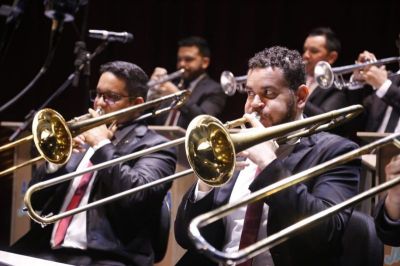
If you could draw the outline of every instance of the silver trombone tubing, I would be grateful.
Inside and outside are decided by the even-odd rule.
[[[169,182],[173,180],[192,173],[196,171],[189,169],[184,171],[149,183],[105,198],[71,210],[55,215],[49,215],[45,217],[39,215],[33,208],[31,200],[32,194],[43,189],[72,179],[83,174],[103,169],[113,165],[137,158],[157,151],[171,147],[190,141],[188,137],[190,134],[189,129],[186,136],[181,138],[134,153],[117,158],[89,167],[85,169],[67,174],[45,181],[36,184],[30,187],[26,192],[24,197],[24,201],[28,214],[34,221],[43,225],[53,223],[65,217],[97,207],[120,198],[137,192],[162,183]],[[354,105],[348,107],[315,116],[305,119],[267,128],[265,129],[263,141],[274,139],[279,143],[287,141],[291,139],[309,135],[327,128],[325,125],[321,125],[322,122],[332,126],[331,122],[340,116],[344,116],[349,119],[358,114],[364,109],[361,105]],[[225,129],[229,129],[238,126],[246,121],[242,118],[224,124]],[[317,125],[305,130],[291,134],[287,134],[283,137],[278,135],[283,130],[287,132],[298,130],[311,124]],[[259,129],[255,128],[255,130],[250,130],[245,133],[232,134],[232,136],[242,136],[251,132],[260,133]],[[329,117],[331,121],[327,123]],[[242,142],[239,146],[244,146]],[[341,121],[335,122],[340,124]]]
[[[263,199],[284,189],[307,180],[320,174],[332,168],[337,165],[350,161],[379,147],[392,143],[400,148],[400,143],[398,139],[400,137],[400,133],[395,133],[386,137],[332,159],[323,163],[274,183],[243,198],[239,201],[222,206],[216,209],[198,216],[191,221],[189,228],[189,236],[197,249],[211,259],[217,262],[222,262],[227,264],[240,263],[258,255],[275,246],[287,240],[305,226],[307,226],[363,200],[400,183],[400,176],[394,179],[367,191],[298,222],[270,236],[236,252],[225,253],[210,245],[201,234],[199,229],[224,217],[238,208]]]

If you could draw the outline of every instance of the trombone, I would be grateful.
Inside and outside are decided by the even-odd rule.
[[[239,76],[240,77],[235,77],[232,72],[228,71],[223,71],[220,77],[220,83],[223,90],[228,96],[233,96],[236,92],[243,93],[245,92],[245,84],[247,80],[247,75]]]
[[[167,111],[180,106],[186,101],[191,92],[184,90],[176,93],[137,105],[129,107],[93,118],[90,114],[86,114],[66,122],[62,116],[57,112],[51,109],[41,109],[35,116],[32,125],[32,134],[24,138],[0,147],[0,152],[14,147],[33,139],[36,147],[40,154],[40,156],[27,161],[7,169],[0,172],[1,177],[22,167],[36,162],[43,159],[49,162],[61,165],[65,164],[69,159],[72,153],[73,143],[72,138],[92,128],[115,121],[119,117],[124,117],[150,109],[159,107],[161,103],[172,100],[171,105],[140,116],[135,119],[136,122]]]
[[[275,246],[289,239],[289,237],[297,233],[302,229],[322,219],[332,215],[367,198],[371,197],[400,183],[400,176],[355,196],[343,202],[322,211],[296,223],[245,248],[236,252],[225,253],[218,250],[207,242],[200,233],[200,228],[212,223],[224,217],[238,208],[265,198],[286,188],[317,176],[336,166],[350,161],[379,147],[393,143],[400,149],[400,141],[396,138],[400,138],[400,133],[395,133],[360,148],[341,155],[337,157],[274,183],[243,198],[237,202],[228,204],[194,218],[190,224],[189,229],[189,235],[197,249],[213,260],[219,262],[223,262],[229,265],[235,263],[240,263],[258,255]]]
[[[186,136],[175,140],[98,164],[85,169],[60,176],[31,186],[25,193],[24,202],[29,215],[33,220],[43,225],[53,223],[65,217],[97,207],[148,188],[183,177],[194,172],[203,181],[212,186],[222,186],[231,179],[235,166],[235,153],[245,149],[263,141],[274,139],[279,143],[285,142],[291,139],[309,135],[322,130],[326,130],[352,118],[364,110],[360,104],[351,106],[301,120],[262,129],[257,128],[241,133],[229,135],[227,129],[237,126],[246,122],[244,118],[237,119],[224,125],[216,118],[206,115],[201,115],[192,120],[188,127]],[[33,209],[31,198],[34,193],[49,187],[72,179],[89,172],[95,171],[161,150],[184,143],[188,160],[192,168],[141,186],[127,190],[88,204],[56,215],[41,216]],[[296,133],[290,133],[300,129],[305,129]]]
[[[330,64],[325,61],[319,61],[316,65],[314,69],[314,76],[317,83],[321,88],[326,89],[330,88],[334,84],[337,88],[341,89],[344,87],[349,86],[353,83],[346,81],[343,77],[344,74],[348,74],[356,70],[359,70],[369,66],[379,66],[391,63],[400,62],[400,57],[390,57],[388,58],[382,59],[371,62],[369,62],[358,64],[349,65],[340,67],[336,67],[332,68]]]

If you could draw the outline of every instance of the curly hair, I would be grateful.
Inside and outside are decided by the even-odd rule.
[[[119,78],[125,81],[128,94],[132,97],[141,97],[146,100],[148,88],[147,84],[148,80],[148,76],[140,67],[135,64],[129,62],[121,61],[114,61],[101,65],[100,70],[100,74],[103,74],[105,72],[110,72]]]
[[[290,50],[287,48],[279,46],[275,46],[270,48],[266,48],[263,50],[257,53],[249,60],[248,65],[249,69],[261,68],[265,68],[269,67],[274,68],[278,68],[282,69],[284,78],[287,83],[289,88],[296,91],[298,87],[305,83],[305,66],[302,58],[299,52],[295,50]]]

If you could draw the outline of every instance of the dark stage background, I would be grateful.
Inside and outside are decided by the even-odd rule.
[[[155,66],[164,66],[171,72],[175,70],[176,44],[178,39],[192,35],[200,35],[208,39],[212,52],[212,61],[210,73],[213,78],[219,80],[220,73],[224,70],[229,70],[238,75],[245,75],[247,60],[256,52],[271,45],[281,45],[301,51],[306,34],[311,28],[319,26],[329,26],[337,33],[342,42],[343,51],[336,65],[352,64],[359,53],[365,49],[375,52],[378,58],[398,56],[398,50],[395,45],[395,41],[400,31],[400,2],[395,0],[352,3],[342,3],[331,1],[316,2],[270,1],[209,1],[203,0],[181,1],[165,1],[143,0],[139,1],[105,0],[98,0],[89,2],[88,28],[115,31],[127,31],[133,33],[135,38],[133,42],[127,44],[113,43],[99,56],[92,61],[90,87],[95,88],[98,76],[98,65],[111,60],[126,60],[138,64],[150,75]],[[0,105],[4,104],[26,86],[39,70],[47,54],[51,20],[44,16],[43,1],[27,1],[28,5],[20,25],[13,38],[9,50],[0,66],[0,78],[1,82]],[[2,121],[21,121],[30,110],[39,107],[74,70],[74,43],[78,40],[85,8],[81,7],[75,17],[75,23],[65,23],[62,37],[49,71],[26,96],[0,115]],[[87,90],[82,82],[79,88],[70,87],[59,97],[51,103],[50,107],[59,111],[66,119],[85,113],[89,104],[85,95]],[[242,115],[242,106],[244,96],[239,95],[229,98],[222,120],[234,119]],[[87,38],[88,50],[93,51],[100,41]],[[0,32],[5,29],[5,17],[0,17]],[[2,3],[11,5],[13,1],[2,0]]]
[[[99,65],[112,60],[124,60],[133,62],[139,65],[150,75],[155,66],[166,67],[170,73],[175,70],[176,44],[180,38],[192,35],[200,35],[208,39],[212,52],[210,75],[218,80],[222,70],[230,70],[237,76],[246,74],[247,60],[256,52],[273,45],[280,45],[301,51],[307,32],[314,27],[329,26],[336,32],[342,42],[343,49],[336,66],[354,63],[359,53],[366,49],[375,52],[378,58],[399,56],[395,41],[400,31],[400,4],[399,0],[385,1],[354,1],[357,3],[332,1],[305,2],[277,0],[266,1],[190,0],[185,1],[125,0],[91,0],[88,7],[88,28],[132,32],[136,38],[129,44],[113,43],[99,56],[94,59],[91,66],[90,88],[94,89],[97,82]],[[0,63],[0,106],[10,100],[30,82],[39,70],[47,54],[51,20],[44,16],[43,0],[20,0],[28,3],[19,27],[11,40],[10,47]],[[75,16],[75,22],[65,24],[63,33],[52,64],[48,72],[27,95],[0,115],[0,121],[23,121],[24,117],[30,110],[38,108],[64,81],[74,70],[74,44],[79,39],[85,7],[82,7]],[[83,82],[79,87],[70,87],[50,104],[50,107],[60,112],[66,119],[86,113],[89,105],[87,88]],[[236,95],[229,98],[222,117],[223,121],[241,117],[245,95]],[[11,178],[0,180],[1,193],[0,198],[1,217],[9,217],[11,193]],[[0,222],[0,249],[9,243],[10,220],[2,218]],[[93,51],[100,41],[86,38],[89,51]],[[0,37],[6,29],[6,17],[0,17]],[[13,0],[0,0],[1,4],[13,4]],[[397,69],[397,65],[392,65],[393,70]]]

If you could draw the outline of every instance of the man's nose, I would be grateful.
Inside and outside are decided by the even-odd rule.
[[[94,108],[96,111],[97,107],[102,107],[102,108],[107,105],[104,99],[104,97],[105,96],[101,95],[97,97],[94,103]]]
[[[262,108],[263,108],[264,104],[261,100],[261,98],[257,95],[256,94],[253,100],[252,105],[251,105],[254,110],[256,110]]]

